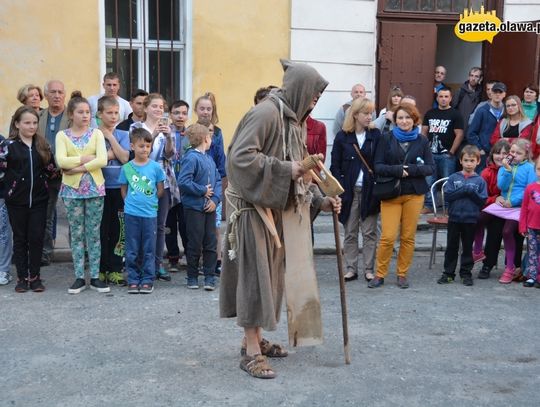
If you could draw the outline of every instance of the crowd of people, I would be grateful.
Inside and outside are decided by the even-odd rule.
[[[7,285],[12,279],[10,268],[12,259],[17,271],[16,292],[45,291],[39,270],[51,262],[56,230],[56,206],[59,196],[66,207],[75,280],[68,290],[69,294],[77,294],[89,287],[99,292],[110,292],[110,284],[126,286],[129,293],[152,293],[155,279],[171,281],[170,272],[177,271],[181,260],[188,266],[188,289],[199,289],[199,272],[204,275],[203,288],[213,292],[221,267],[218,232],[221,220],[222,185],[226,183],[225,156],[215,97],[209,92],[195,101],[196,123],[188,126],[189,104],[181,99],[168,104],[160,94],[137,89],[129,102],[119,97],[120,81],[116,73],[107,73],[103,79],[104,94],[86,98],[75,90],[67,104],[64,84],[58,80],[48,80],[43,93],[38,86],[26,85],[17,93],[22,105],[13,115],[8,135],[0,144],[0,182],[2,198],[0,202],[0,239],[3,243],[1,254],[0,285]],[[47,98],[48,108],[40,108],[43,97]],[[177,237],[179,231],[184,251],[180,250]],[[168,257],[168,266],[162,258],[165,252]],[[85,276],[85,267],[89,273],[89,285]],[[198,265],[202,256],[202,269]]]
[[[523,281],[524,286],[540,288],[538,238],[540,199],[540,108],[538,85],[526,84],[522,96],[506,95],[506,85],[498,80],[488,80],[485,87],[487,100],[482,101],[482,70],[476,66],[470,69],[468,78],[456,93],[445,84],[446,68],[439,66],[435,69],[433,106],[421,118],[414,96],[408,95],[398,86],[391,87],[386,104],[375,120],[375,106],[365,95],[365,88],[359,84],[354,85],[351,92],[352,100],[340,107],[336,115],[336,135],[332,148],[330,169],[345,189],[340,220],[344,227],[344,255],[346,266],[345,281],[357,280],[359,273],[359,232],[362,237],[363,272],[369,288],[382,287],[387,274],[395,242],[399,234],[399,250],[397,256],[397,285],[401,288],[409,288],[407,274],[412,262],[417,225],[420,215],[443,212],[448,219],[447,240],[443,272],[437,283],[444,284],[454,281],[459,260],[459,273],[464,285],[473,285],[473,264],[484,261],[477,278],[486,280],[496,265],[501,244],[504,240],[505,264],[499,283],[506,284],[515,281]],[[522,252],[525,236],[527,240],[525,261]],[[444,198],[438,196],[437,180]],[[379,237],[377,226],[379,215],[381,227]]]
[[[487,100],[482,101],[482,70],[474,67],[454,98],[452,90],[444,84],[446,68],[438,66],[435,71],[433,107],[422,116],[416,106],[416,99],[397,86],[391,88],[385,108],[377,114],[361,83],[352,87],[351,100],[338,108],[329,170],[345,189],[341,197],[324,197],[313,183],[307,158],[324,162],[327,146],[325,125],[309,116],[328,83],[310,66],[282,61],[284,79],[282,88],[270,86],[256,90],[253,107],[239,123],[226,159],[215,97],[211,92],[197,98],[193,107],[197,120],[188,126],[190,104],[180,99],[169,104],[160,94],[137,89],[129,102],[119,97],[120,81],[117,73],[107,73],[103,79],[104,93],[86,99],[76,90],[67,104],[64,84],[57,79],[46,82],[43,93],[37,85],[23,85],[17,96],[22,105],[12,116],[8,137],[0,141],[0,285],[10,284],[12,260],[17,271],[16,292],[45,291],[39,272],[52,261],[56,228],[56,203],[60,196],[67,210],[75,279],[68,292],[75,295],[87,288],[109,293],[111,284],[126,286],[128,294],[152,294],[155,280],[171,281],[171,273],[187,265],[187,289],[199,289],[202,274],[204,290],[213,291],[220,275],[220,316],[235,317],[243,330],[240,368],[258,379],[276,377],[265,357],[287,357],[286,349],[263,338],[262,329],[274,330],[279,319],[285,281],[284,215],[300,220],[289,231],[299,233],[303,211],[313,219],[320,210],[337,212],[344,229],[345,281],[359,278],[359,232],[363,242],[363,273],[370,289],[383,287],[398,236],[397,285],[403,289],[409,288],[408,272],[412,263],[419,215],[438,212],[441,205],[448,217],[447,244],[442,276],[436,282],[445,285],[455,280],[459,260],[459,274],[465,286],[473,285],[473,264],[484,261],[477,278],[487,279],[496,263],[502,240],[505,247],[505,268],[498,282],[523,281],[524,287],[540,287],[540,108],[538,86],[528,84],[522,96],[506,95],[506,85],[498,80],[486,81]],[[225,241],[221,244],[220,223],[226,212],[229,217]],[[445,181],[439,199],[432,187],[439,180]],[[523,238],[527,238],[526,261],[522,261]],[[40,108],[44,97],[49,107]]]

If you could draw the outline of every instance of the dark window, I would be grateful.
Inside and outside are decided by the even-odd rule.
[[[106,68],[107,72],[114,71],[118,73],[121,79],[120,95],[128,100],[134,89],[141,88],[151,92],[159,92],[169,101],[184,97],[182,88],[185,62],[184,53],[185,46],[184,23],[183,13],[185,9],[184,0],[104,0],[105,8]]]

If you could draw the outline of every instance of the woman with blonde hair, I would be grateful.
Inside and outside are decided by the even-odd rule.
[[[510,142],[517,138],[522,138],[531,141],[532,125],[532,121],[525,115],[520,98],[516,95],[511,95],[506,98],[504,102],[505,111],[504,112],[503,117],[498,123],[492,134],[490,142],[492,146],[498,141],[503,138]]]
[[[344,244],[344,252],[347,271],[345,275],[345,280],[350,281],[358,278],[358,259],[359,253],[358,238],[359,228],[362,233],[363,249],[364,277],[368,282],[373,279],[376,248],[378,238],[377,223],[379,208],[379,201],[373,198],[372,193],[374,177],[373,172],[373,161],[377,144],[380,138],[380,130],[368,127],[375,107],[373,102],[368,99],[356,99],[347,111],[342,130],[337,134],[333,144],[330,169],[332,173],[339,181],[346,191],[341,195],[342,201],[342,208],[339,218],[345,229]]]
[[[40,87],[32,84],[26,84],[20,88],[17,94],[17,98],[23,105],[31,107],[36,110],[38,114],[41,110],[40,104],[44,97],[43,93]]]

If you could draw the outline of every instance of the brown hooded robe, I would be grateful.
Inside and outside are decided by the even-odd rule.
[[[271,209],[278,234],[283,243],[281,218],[283,210],[296,202],[310,200],[316,188],[306,188],[302,180],[291,182],[292,161],[301,161],[307,154],[303,124],[313,98],[324,91],[328,83],[310,66],[281,60],[285,74],[282,88],[271,92],[270,96],[254,107],[240,121],[228,150],[227,169],[230,190],[227,196],[227,212],[229,216],[220,286],[220,317],[237,317],[237,324],[242,327],[261,327],[266,330],[275,330],[279,318],[284,288],[285,254],[286,247],[278,248],[273,238],[257,212],[253,209],[253,205]],[[319,207],[323,198],[316,192],[311,205]],[[227,254],[232,249],[236,249],[236,256],[232,261]],[[236,241],[232,248],[228,238],[231,233]]]

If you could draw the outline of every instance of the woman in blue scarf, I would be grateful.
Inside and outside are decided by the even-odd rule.
[[[397,197],[381,201],[381,239],[378,247],[375,278],[367,284],[369,288],[376,288],[382,286],[387,275],[395,241],[400,230],[400,244],[397,262],[397,285],[401,288],[405,289],[409,287],[407,275],[413,258],[415,242],[415,237],[418,220],[424,201],[424,195],[428,190],[428,185],[425,178],[434,172],[434,163],[427,138],[420,135],[418,131],[418,125],[421,121],[418,110],[413,105],[404,103],[399,106],[395,112],[395,118],[396,126],[389,132],[384,134],[377,146],[374,160],[375,174],[379,176],[400,178],[400,192]]]

